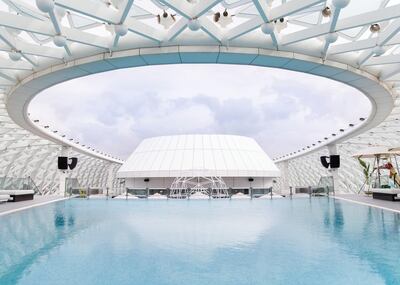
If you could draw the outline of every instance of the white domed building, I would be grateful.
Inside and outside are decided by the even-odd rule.
[[[203,197],[218,198],[227,198],[239,192],[250,196],[261,196],[271,191],[274,178],[280,176],[280,172],[273,162],[254,139],[247,137],[232,135],[175,135],[150,138],[143,140],[118,171],[117,176],[125,180],[125,185],[127,192],[137,196],[149,196],[162,194],[174,198]]]

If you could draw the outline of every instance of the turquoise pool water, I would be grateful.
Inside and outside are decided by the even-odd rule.
[[[237,201],[142,201],[73,200],[61,202],[0,217],[0,285],[23,284],[58,285],[69,284],[136,284],[167,285],[177,284],[206,285],[267,284],[400,284],[400,215],[360,205],[320,198],[310,199],[289,199]]]

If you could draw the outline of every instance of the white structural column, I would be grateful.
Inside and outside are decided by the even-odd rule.
[[[289,161],[287,160],[282,162],[281,173],[281,188],[280,190],[282,194],[288,194],[290,193],[289,176]]]
[[[109,194],[113,193],[113,181],[115,176],[114,165],[112,164],[111,163],[108,167],[108,172],[106,184],[107,189]]]
[[[338,190],[340,184],[339,177],[339,169],[332,169],[330,170],[332,175],[333,181],[334,191]],[[338,151],[337,146],[336,144],[332,144],[327,146],[329,153],[329,155],[338,155]]]
[[[59,174],[59,190],[57,194],[63,196],[67,195],[66,194],[66,179],[68,175],[68,170],[58,170]],[[61,147],[60,156],[68,156],[70,152],[70,147],[63,146]]]

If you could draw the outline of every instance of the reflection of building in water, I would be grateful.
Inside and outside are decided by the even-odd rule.
[[[232,194],[240,192],[247,194],[257,193],[261,196],[271,190],[273,178],[280,175],[279,170],[254,139],[246,137],[229,135],[177,135],[175,136],[167,136],[145,139],[136,149],[120,169],[117,174],[119,178],[124,178],[128,193],[140,196],[146,197],[155,193],[170,194],[170,198],[187,198],[193,195],[216,198],[225,198]]]
[[[195,249],[203,255],[211,254],[216,250],[227,247],[240,247],[256,243],[258,240],[272,228],[275,219],[273,215],[267,216],[255,214],[258,211],[249,211],[249,205],[243,204],[236,207],[228,207],[215,205],[205,206],[201,201],[199,205],[192,204],[184,211],[181,210],[175,211],[171,208],[167,211],[162,211],[162,218],[160,218],[158,213],[136,213],[134,218],[127,220],[127,227],[134,231],[140,238],[141,240],[158,248],[174,251],[177,250],[191,252]],[[242,213],[247,210],[247,215]]]
[[[60,243],[65,237],[71,235],[83,226],[76,227],[76,221],[74,211],[63,207],[64,203],[58,203],[35,209],[19,212],[18,214],[3,217],[0,221],[0,241],[8,241],[5,243],[0,243],[0,277],[0,285],[2,278],[15,281],[13,284],[17,284],[18,279],[22,277],[17,275],[11,268],[17,266],[23,266],[28,268],[37,261],[40,256],[46,254]],[[2,276],[8,272],[12,275]],[[17,271],[22,273],[24,271]]]

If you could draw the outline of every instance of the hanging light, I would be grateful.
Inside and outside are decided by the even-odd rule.
[[[331,11],[330,7],[326,6],[321,12],[324,18],[325,17],[330,17],[332,12]]]
[[[158,23],[162,25],[165,29],[168,29],[173,23],[174,25],[175,19],[175,15],[169,14],[164,10],[162,14],[157,15],[157,19]]]
[[[370,32],[375,33],[379,32],[380,30],[380,25],[376,23],[374,25],[373,23],[370,27]]]
[[[232,17],[235,15],[229,15],[228,11],[225,9],[223,13],[217,12],[214,15],[214,22],[218,23],[222,28],[224,28],[233,22],[233,21]]]
[[[286,18],[282,18],[284,17],[280,18],[279,19],[274,21],[276,29],[278,32],[282,32],[280,31],[287,27],[287,22]]]

